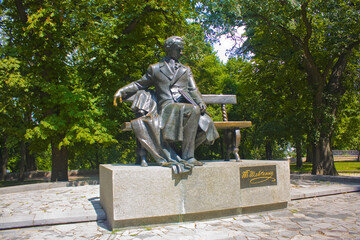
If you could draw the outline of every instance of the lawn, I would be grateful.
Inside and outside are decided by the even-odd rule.
[[[359,171],[360,173],[360,162],[350,161],[349,162],[345,161],[343,162],[335,162],[335,166],[337,171],[341,172],[344,171]],[[291,172],[311,172],[312,168],[312,164],[310,163],[305,163],[307,162],[303,163],[303,167],[301,168],[297,168],[295,162],[294,164],[290,164],[290,168]]]
[[[0,188],[3,187],[14,186],[28,184],[39,183],[48,182],[44,180],[26,180],[21,182],[19,181],[0,181]]]

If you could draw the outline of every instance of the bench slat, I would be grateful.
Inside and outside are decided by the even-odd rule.
[[[223,122],[219,121],[215,121],[214,124],[217,129],[221,129],[240,128],[245,128],[253,126],[251,121],[229,121]],[[122,131],[130,131],[132,130],[130,122],[124,122],[121,127]]]
[[[203,94],[202,96],[205,103],[208,104],[236,104],[237,102],[236,95],[225,95],[207,94]]]
[[[237,104],[236,95],[225,95],[207,94],[203,94],[202,96],[205,103],[208,104]],[[128,102],[132,102],[134,100],[134,96],[132,96],[124,101]]]
[[[250,121],[225,121],[223,122],[219,121],[215,121],[214,124],[217,129],[221,129],[238,128],[247,128],[252,126],[252,122]]]

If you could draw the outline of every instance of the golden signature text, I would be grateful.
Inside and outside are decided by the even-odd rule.
[[[261,170],[257,171],[245,170],[242,174],[241,178],[243,179],[252,178],[250,181],[251,184],[256,184],[261,183],[266,181],[270,181],[275,182],[276,180],[274,177],[274,171],[263,171]]]

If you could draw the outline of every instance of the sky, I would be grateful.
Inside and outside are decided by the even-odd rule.
[[[218,42],[214,44],[213,43],[214,51],[218,53],[216,54],[223,63],[226,63],[229,57],[229,53],[226,51],[228,51],[236,44],[240,44],[238,43],[237,43],[231,38],[226,35],[222,35],[220,38],[219,42]],[[237,29],[237,32],[235,36],[240,39],[242,34],[244,33],[244,29],[243,27]],[[244,36],[243,39],[244,41]]]
[[[234,46],[235,42],[230,38],[225,37],[227,36],[222,36],[219,42],[214,44],[213,47],[214,47],[214,51],[217,52],[216,54],[223,63],[226,63],[229,57],[229,53],[226,52],[231,49]]]

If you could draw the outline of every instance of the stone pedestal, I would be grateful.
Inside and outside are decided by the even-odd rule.
[[[155,166],[143,167],[131,165],[115,165],[109,164],[100,166],[100,200],[112,228],[153,224],[188,221],[235,215],[245,213],[284,208],[290,200],[290,184],[289,165],[288,161],[274,161],[242,160],[242,162],[216,162],[212,161],[206,162],[204,166],[194,168],[190,174],[174,175],[170,168]]]

